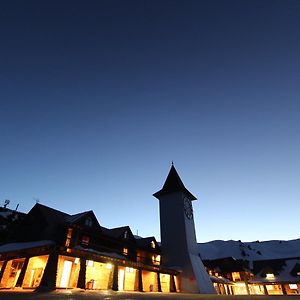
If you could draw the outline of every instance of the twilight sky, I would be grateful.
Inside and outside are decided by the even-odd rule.
[[[198,242],[220,239],[240,239],[244,241],[299,238],[300,184],[300,2],[296,0],[257,0],[245,1],[221,0],[191,1],[187,0],[85,1],[19,1],[9,0],[0,5],[0,201],[11,199],[10,209],[20,203],[19,210],[26,212],[34,205],[37,198],[44,204],[71,214],[93,209],[102,226],[111,227],[129,225],[134,233],[144,236],[155,235],[159,241],[159,222],[158,201],[151,195],[162,187],[172,161],[186,186],[199,200],[193,202]]]

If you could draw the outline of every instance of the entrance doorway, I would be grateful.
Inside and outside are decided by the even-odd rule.
[[[65,260],[63,266],[62,274],[60,283],[60,287],[65,288],[67,288],[69,284],[69,282],[72,266],[72,262],[67,260]]]
[[[119,291],[123,291],[124,289],[124,284],[125,274],[125,270],[123,269],[119,269],[118,280],[118,289]]]

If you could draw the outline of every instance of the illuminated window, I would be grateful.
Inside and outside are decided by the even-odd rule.
[[[74,264],[78,264],[80,260],[77,256],[74,261]]]
[[[65,244],[66,247],[69,247],[70,245],[71,240],[72,236],[73,229],[72,228],[68,228],[66,241]]]
[[[92,227],[92,222],[91,218],[86,218],[85,221],[85,226]]]
[[[123,248],[123,255],[128,255],[128,248]]]
[[[94,261],[90,260],[87,260],[86,263],[87,266],[92,267],[94,266]]]
[[[23,261],[12,261],[12,263],[10,269],[10,273],[9,277],[13,277],[17,275],[15,274],[19,273],[17,272],[21,270],[23,265]]]
[[[232,272],[232,277],[233,281],[241,281],[240,273],[238,272]]]
[[[297,272],[297,275],[300,276],[300,272]]]
[[[152,255],[152,264],[156,265],[160,265],[160,257],[161,259],[160,255]]]
[[[81,244],[82,243],[84,245],[88,245],[90,240],[91,239],[87,236],[82,236]]]
[[[134,269],[130,267],[126,267],[126,272],[131,273],[135,272],[134,271]]]
[[[296,289],[297,291],[298,287],[297,284],[289,284],[289,288],[292,289]]]
[[[151,241],[151,248],[155,249],[155,242],[153,241]]]
[[[266,279],[274,279],[275,277],[273,273],[267,273],[266,275]]]

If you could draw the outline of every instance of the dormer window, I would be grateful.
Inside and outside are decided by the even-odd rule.
[[[156,265],[160,265],[160,259],[161,259],[160,255],[152,255],[152,264]]]
[[[241,281],[240,273],[238,272],[232,272],[232,277],[233,281]]]
[[[154,241],[151,241],[151,248],[155,249],[156,246]]]
[[[266,275],[266,279],[274,279],[275,277],[273,273],[267,273]]]
[[[297,284],[289,284],[289,288],[293,290],[297,290],[298,288]]]
[[[123,255],[126,255],[127,257],[128,253],[128,248],[125,248],[124,246],[123,251]]]
[[[125,231],[124,234],[124,239],[127,239],[128,237],[128,231]]]
[[[92,222],[91,218],[86,218],[85,221],[85,226],[90,227],[92,227]]]

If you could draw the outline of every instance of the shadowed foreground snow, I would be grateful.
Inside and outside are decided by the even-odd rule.
[[[298,299],[300,300],[300,296],[230,296],[206,295],[184,294],[176,294],[146,293],[129,293],[125,292],[99,291],[80,291],[62,290],[49,293],[23,292],[8,292],[0,291],[0,299],[7,300],[19,300],[17,299],[28,300],[32,299],[41,300],[52,300],[56,299],[63,300],[83,300],[87,299],[92,300],[108,300],[121,299],[126,300],[145,299],[149,299],[153,300],[158,299],[167,299],[165,300],[174,299],[181,299],[186,300],[193,299],[214,300],[212,299],[229,300],[248,300],[271,300],[278,299],[276,300]]]

